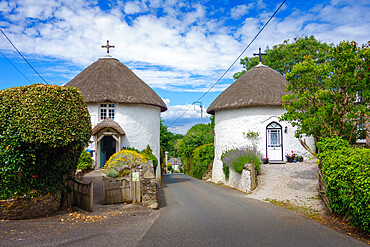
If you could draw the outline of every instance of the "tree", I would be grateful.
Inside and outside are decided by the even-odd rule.
[[[278,71],[284,75],[292,70],[293,66],[298,63],[303,61],[305,56],[311,55],[314,60],[318,63],[322,63],[326,60],[327,52],[330,47],[330,45],[321,42],[315,39],[315,36],[306,37],[308,36],[299,38],[299,37],[294,38],[292,43],[289,43],[289,40],[285,40],[282,44],[276,45],[271,49],[267,48],[266,50],[267,56],[263,56],[263,64],[272,68]],[[257,65],[259,61],[259,57],[254,57],[250,58],[246,57],[239,62],[243,65],[243,70],[234,74],[234,79],[238,79],[248,70],[252,68]]]
[[[369,115],[370,77],[370,42],[360,48],[356,42],[341,42],[339,45],[331,47],[328,51],[327,58],[323,63],[318,63],[316,59],[312,56],[306,56],[304,61],[294,66],[291,71],[286,76],[289,83],[287,90],[293,93],[283,96],[284,107],[287,111],[279,120],[291,122],[293,126],[298,126],[296,133],[297,137],[302,134],[306,134],[311,135],[318,139],[338,136],[350,142],[355,142],[358,133],[357,126]]]
[[[165,162],[164,159],[164,152],[169,152],[168,155],[171,156],[177,157],[178,156],[177,151],[176,144],[178,141],[180,139],[184,136],[180,134],[175,134],[169,131],[167,126],[163,124],[163,120],[161,120],[160,127],[160,153],[162,164]]]
[[[193,126],[182,139],[181,143],[178,147],[178,153],[180,154],[182,161],[185,165],[184,167],[186,172],[189,172],[190,168],[192,165],[193,153],[194,149],[205,144],[212,143],[214,142],[214,131],[213,127],[211,123],[207,124],[198,124]]]

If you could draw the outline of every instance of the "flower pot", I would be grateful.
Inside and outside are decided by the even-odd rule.
[[[290,156],[285,157],[287,158],[287,162],[293,162],[293,158],[294,157]]]
[[[268,164],[269,162],[269,158],[263,158],[263,164]]]
[[[303,157],[298,157],[298,162],[303,162]]]

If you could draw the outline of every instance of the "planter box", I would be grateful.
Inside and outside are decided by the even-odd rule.
[[[287,162],[291,162],[289,163],[293,162],[293,157],[289,156],[287,158],[286,156]]]

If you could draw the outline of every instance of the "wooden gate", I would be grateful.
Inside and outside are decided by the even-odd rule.
[[[125,202],[140,203],[142,199],[142,193],[140,177],[139,170],[134,170],[136,171],[132,171],[128,177],[116,178],[103,177],[103,204],[107,204],[120,203]]]
[[[87,183],[73,179],[66,182],[71,191],[68,194],[67,203],[68,207],[72,205],[85,210],[88,211],[92,212],[93,210],[93,182]]]

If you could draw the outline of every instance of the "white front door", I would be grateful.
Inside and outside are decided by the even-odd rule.
[[[275,122],[271,122],[267,127],[267,155],[265,155],[269,158],[270,162],[271,160],[275,160],[282,161],[283,159],[282,149],[281,126]]]

